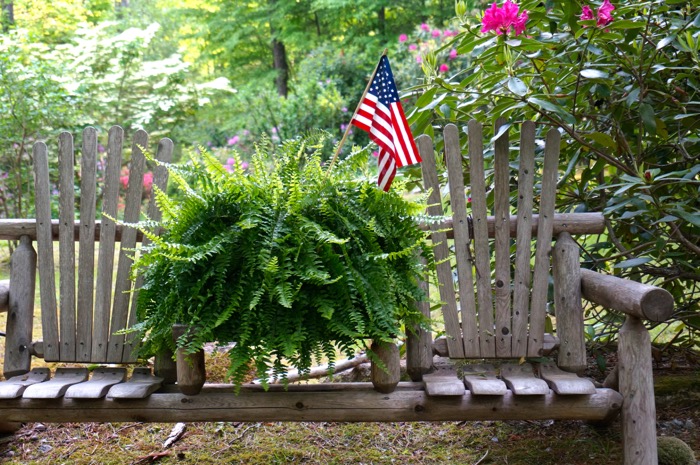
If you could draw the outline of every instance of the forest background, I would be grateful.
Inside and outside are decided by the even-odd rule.
[[[693,348],[700,346],[700,219],[698,197],[700,182],[700,72],[700,6],[698,1],[616,1],[615,20],[600,27],[578,21],[584,2],[523,0],[520,5],[530,10],[529,36],[516,39],[480,33],[480,18],[488,2],[440,0],[269,0],[256,2],[217,0],[2,0],[2,30],[0,34],[0,218],[33,217],[31,146],[37,140],[46,140],[66,129],[75,134],[92,125],[105,134],[110,125],[119,124],[130,134],[141,126],[155,138],[170,136],[178,150],[206,148],[230,168],[238,162],[245,168],[256,143],[266,144],[271,152],[283,140],[321,129],[331,134],[328,150],[341,138],[382,50],[387,47],[395,77],[415,133],[435,135],[445,122],[464,124],[471,116],[489,124],[497,113],[512,120],[538,119],[565,132],[559,206],[566,211],[603,211],[610,222],[609,232],[584,244],[586,265],[660,285],[671,291],[678,305],[673,320],[662,325],[664,342]],[[607,340],[616,316],[591,309],[587,334],[591,341]],[[367,145],[367,135],[356,130],[346,147]],[[403,174],[409,188],[416,187],[419,171],[408,169]]]

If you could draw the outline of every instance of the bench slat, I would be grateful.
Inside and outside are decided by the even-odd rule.
[[[88,399],[98,399],[105,396],[112,386],[122,383],[126,380],[126,368],[96,368],[93,372],[90,380],[70,386],[65,393],[65,398]]]
[[[521,132],[518,183],[518,203],[515,272],[513,286],[512,339],[512,353],[514,357],[524,356],[527,352],[527,331],[529,308],[529,299],[531,280],[531,229],[533,205],[534,167],[535,135],[535,122],[527,121],[521,125]]]
[[[477,297],[479,312],[479,321],[478,321],[481,357],[490,358],[495,356],[495,345],[492,288],[491,282],[490,253],[488,234],[485,179],[483,149],[483,131],[481,123],[471,120],[468,124],[468,145],[471,175],[471,189],[473,221]]]
[[[494,189],[495,193],[494,210],[496,219],[495,228],[495,318],[496,356],[501,357],[511,357],[511,303],[510,248],[509,221],[510,217],[509,162],[509,146],[508,131],[506,130],[494,143],[495,160]],[[494,129],[496,135],[506,122],[504,118],[499,118],[496,122]]]
[[[501,373],[501,377],[506,383],[509,389],[516,395],[544,395],[549,393],[549,385],[543,380],[535,377],[532,365],[528,364],[505,364],[500,367]]]
[[[461,330],[457,313],[457,308],[450,259],[450,253],[446,233],[439,230],[439,225],[431,224],[433,248],[436,265],[440,298],[443,303],[443,315],[447,337],[448,350],[451,357],[464,358],[464,346],[461,340]],[[434,150],[432,142],[428,136],[419,136],[416,141],[422,159],[421,168],[426,191],[430,191],[427,211],[430,216],[443,216],[444,212],[442,205],[440,187],[438,181]]]
[[[111,388],[107,395],[107,399],[141,399],[146,398],[159,389],[163,381],[163,377],[152,376],[149,368],[134,368],[132,376],[127,382],[115,385]]]
[[[479,357],[479,343],[476,320],[476,307],[470,247],[470,240],[462,162],[458,129],[455,125],[449,124],[444,129],[444,138],[445,154],[448,173],[454,233],[454,245],[456,260],[461,318],[465,357]]]
[[[51,218],[50,191],[47,146],[42,142],[37,142],[33,147],[35,182],[35,204],[37,228],[37,255],[40,280],[40,295],[45,361],[56,361],[60,360],[59,345],[59,336],[54,263]]]
[[[97,277],[96,283],[93,333],[92,360],[96,362],[106,361],[109,329],[115,242],[115,223],[111,218],[117,218],[117,210],[119,190],[119,178],[121,167],[122,151],[124,132],[120,126],[113,126],[109,131],[108,137],[107,158],[104,179],[104,186],[102,204],[102,218],[100,232],[100,245],[98,254]]]
[[[508,390],[506,385],[502,380],[497,377],[497,373],[494,367],[489,364],[476,364],[472,365],[467,365],[463,367],[463,375],[464,383],[469,390],[473,395],[502,396],[506,394]]]
[[[555,129],[550,129],[547,134],[545,145],[544,165],[542,179],[539,226],[537,234],[535,258],[535,266],[533,276],[530,312],[530,329],[528,341],[528,356],[536,357],[541,355],[545,325],[548,284],[550,265],[550,253],[552,246],[552,235],[556,194],[557,174],[561,134]]]
[[[24,391],[23,398],[28,399],[56,399],[62,397],[70,386],[80,383],[88,379],[88,370],[85,368],[58,368],[53,379],[44,382],[31,385]]]
[[[171,139],[165,138],[159,142],[157,152],[156,159],[165,163],[171,163],[174,145]],[[137,315],[138,291],[143,284],[143,278],[140,274],[135,281],[133,294],[131,300],[131,307],[128,320],[128,326],[131,327],[137,322]],[[137,353],[136,340],[137,334],[131,333],[126,335],[124,346],[123,361],[135,362]],[[155,186],[162,191],[166,191],[168,179],[168,171],[166,167],[162,165],[157,165],[154,170],[153,186]],[[150,199],[148,209],[148,216],[151,220],[160,221],[162,214],[156,202],[155,195],[155,189],[151,188]],[[148,245],[151,240],[144,236],[142,242],[142,246]]]
[[[50,376],[50,370],[47,368],[35,368],[23,375],[15,376],[5,381],[0,382],[0,399],[11,399],[21,397],[28,386],[48,380]]]
[[[83,131],[82,152],[80,175],[80,224],[78,278],[77,319],[77,335],[76,356],[77,362],[90,362],[92,347],[92,334],[94,295],[95,218],[96,202],[96,169],[97,147],[97,132],[93,127],[88,127]]]
[[[107,361],[111,363],[117,363],[122,361],[125,336],[115,334],[115,332],[126,328],[130,298],[131,283],[130,278],[130,271],[133,260],[134,249],[136,244],[136,229],[129,228],[123,232],[118,261],[109,338]],[[129,223],[136,223],[140,220],[141,203],[143,191],[143,180],[145,165],[145,159],[142,149],[148,146],[148,134],[142,130],[138,130],[134,135],[132,147],[129,178],[125,201],[124,222]]]
[[[60,311],[60,353],[61,361],[76,361],[76,303],[75,258],[75,243],[73,237],[73,226],[75,219],[74,155],[73,138],[69,132],[64,132],[59,135],[58,155],[59,161],[59,227]]]

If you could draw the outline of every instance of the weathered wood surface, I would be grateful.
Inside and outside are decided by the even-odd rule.
[[[78,276],[76,354],[76,360],[80,362],[87,362],[91,360],[94,298],[95,242],[96,186],[96,165],[98,149],[97,132],[95,128],[89,127],[83,131],[82,148],[82,154],[80,166],[80,225]],[[70,228],[66,228],[67,239],[72,240]]]
[[[70,386],[86,381],[88,378],[88,370],[85,368],[58,368],[53,378],[48,381],[30,385],[25,391],[23,395],[23,399],[56,399],[62,397]]]
[[[400,380],[400,357],[398,345],[390,342],[378,342],[376,341],[371,344],[371,349],[384,366],[383,367],[371,359],[371,381],[374,387],[378,392],[385,393],[389,393],[394,391]]]
[[[38,267],[40,279],[40,293],[42,325],[45,359],[49,361],[56,361],[60,360],[59,336],[54,263],[52,235],[51,207],[49,201],[50,189],[47,146],[42,142],[37,142],[33,147],[33,161],[35,186],[36,232]]]
[[[553,223],[556,195],[557,173],[561,140],[561,134],[554,128],[547,132],[545,144],[544,164],[543,168],[540,207],[540,223],[537,233],[535,257],[530,305],[530,323],[527,352],[527,356],[534,357],[541,356],[542,352],[545,324],[547,296],[550,267],[550,257],[553,229]]]
[[[103,227],[99,228],[96,223],[96,234],[99,229],[100,248],[98,255],[97,276],[95,298],[92,355],[92,360],[106,360],[108,348],[110,316],[112,297],[112,288],[116,227],[114,219],[117,219],[119,188],[119,178],[121,166],[124,132],[121,127],[115,126],[109,129],[108,137],[107,156],[102,206]]]
[[[492,365],[486,364],[475,364],[471,365],[467,365],[463,367],[463,379],[466,386],[473,395],[482,396],[482,395],[491,396],[500,396],[505,395],[508,391],[506,384],[502,380],[498,378],[496,370]]]
[[[533,209],[535,133],[535,124],[531,120],[522,124],[521,131],[518,178],[517,227],[515,269],[513,287],[512,338],[512,350],[513,356],[521,356],[527,353],[529,303],[532,275],[530,262],[531,256],[531,228]]]
[[[8,302],[9,312],[7,316],[4,362],[4,376],[8,378],[26,373],[31,368],[31,354],[29,348],[31,344],[32,337],[37,256],[27,235],[22,237],[11,258],[11,264]]]
[[[475,257],[475,269],[478,309],[488,309],[488,311],[480,311],[478,325],[479,331],[480,353],[481,357],[495,357],[495,338],[493,332],[492,291],[488,234],[488,225],[483,150],[483,126],[474,120],[468,122],[468,147],[471,175],[472,220]],[[492,230],[495,235],[495,217],[492,217]],[[514,218],[510,218],[513,224]]]
[[[452,357],[459,358],[464,358],[464,346],[461,340],[461,330],[452,278],[452,272],[450,260],[450,252],[446,234],[437,227],[439,226],[434,224],[430,226],[432,232],[431,238],[434,245],[433,250],[436,266],[440,299],[443,303],[443,316],[447,338],[448,349]],[[428,136],[421,136],[416,139],[417,146],[422,159],[421,167],[424,185],[429,192],[427,214],[434,216],[443,216],[444,211],[442,206],[442,202],[432,141]]]
[[[553,251],[554,305],[556,317],[557,335],[560,341],[560,348],[557,361],[560,368],[573,372],[579,373],[584,371],[587,365],[584,332],[583,311],[581,299],[581,281],[579,248],[568,233],[560,233]]]
[[[610,275],[606,275],[582,268],[581,273],[581,286],[583,297],[607,308],[616,310],[638,318],[659,322],[667,320],[674,311],[674,301],[672,295],[664,289],[658,287],[640,283]]]
[[[407,373],[412,381],[420,381],[423,375],[431,369],[433,361],[432,336],[432,331],[419,327],[407,328],[406,353],[406,357]],[[427,300],[416,302],[416,304],[421,313],[428,319],[430,318],[429,287],[427,280],[423,280],[418,284],[425,294]]]
[[[509,157],[509,137],[507,129],[494,141],[494,212],[496,217],[494,246],[495,252],[494,284],[495,304],[495,325],[496,357],[513,357],[511,343],[512,339],[511,328],[512,317],[511,310],[511,278],[510,269],[511,265],[509,228],[510,208],[510,191],[509,180],[510,176]],[[507,121],[503,118],[498,118],[494,127],[494,133],[498,134]],[[490,310],[482,308],[480,315]]]
[[[107,394],[107,397],[113,399],[142,399],[147,397],[160,388],[164,380],[162,377],[155,376],[151,375],[149,368],[135,368],[130,379],[127,382],[114,385]]]
[[[112,422],[141,421],[172,422],[189,421],[416,421],[524,420],[575,419],[595,421],[607,418],[621,406],[621,398],[617,392],[600,388],[592,396],[559,396],[553,393],[542,396],[515,397],[510,391],[503,396],[474,396],[467,392],[461,397],[429,397],[423,390],[399,389],[388,395],[374,391],[367,383],[361,389],[328,391],[305,390],[284,392],[263,392],[242,387],[240,394],[203,391],[200,395],[191,397],[176,393],[168,394],[156,393],[145,399],[121,400],[75,400],[71,399],[43,400],[14,399],[0,402],[0,416],[6,421],[72,422],[77,421],[108,421]]]
[[[72,362],[76,360],[76,319],[75,242],[71,236],[71,230],[75,221],[75,196],[74,173],[75,168],[73,138],[70,133],[64,132],[59,135],[58,151],[59,169],[59,284],[60,291],[59,298],[59,319],[60,355],[62,361]]]
[[[36,368],[22,375],[13,376],[5,381],[0,382],[0,399],[11,399],[21,397],[27,387],[33,384],[42,383],[50,378],[50,370],[47,368]]]
[[[651,347],[650,336],[639,317],[627,316],[626,320],[619,332],[618,354],[619,382],[619,389],[624,399],[622,407],[622,426],[624,458],[624,465],[649,464],[654,465],[658,463],[656,435],[656,415],[652,369]]]
[[[10,280],[0,280],[0,313],[8,311],[9,306]]]
[[[439,370],[436,372],[424,375],[423,379],[425,386],[425,391],[428,396],[463,396],[465,393],[465,386],[463,381],[458,378],[456,372],[450,372],[446,370]]]
[[[472,270],[472,258],[470,248],[470,238],[466,202],[466,196],[463,176],[462,159],[458,130],[455,124],[448,124],[443,130],[446,162],[448,172],[450,196],[455,240],[453,246],[455,255],[462,326],[462,341],[464,345],[464,354],[466,358],[478,357],[480,353],[477,321],[476,317],[477,313]],[[445,287],[449,283],[442,283]]]
[[[601,213],[554,213],[553,232],[555,236],[565,231],[572,235],[591,234],[600,234],[605,230],[604,218]],[[37,238],[36,219],[12,219],[0,218],[0,240],[18,240],[22,235],[26,235],[33,239]],[[435,225],[435,229],[444,229],[448,239],[453,239],[453,222],[451,218]],[[495,227],[495,217],[486,215],[486,228],[488,237],[493,238]],[[517,216],[510,215],[510,237],[514,239],[517,235]],[[539,214],[532,214],[531,234],[537,234],[539,220]],[[114,225],[115,241],[121,241],[122,233],[126,227],[119,225]],[[95,225],[95,239],[99,241],[104,221],[96,220]],[[53,240],[57,240],[59,220],[52,220],[51,236]],[[80,222],[76,221],[74,225],[74,240],[79,241]],[[470,217],[469,222],[471,230],[476,222]],[[142,241],[142,234],[137,231],[137,242]],[[431,226],[421,225],[423,229],[428,230]],[[475,200],[472,196],[472,205]]]
[[[591,380],[577,376],[576,374],[563,371],[553,363],[544,363],[538,366],[539,377],[544,380],[554,392],[560,395],[585,395],[595,393],[596,388]]]
[[[112,386],[122,383],[126,380],[126,368],[113,368],[101,367],[93,370],[91,378],[87,381],[70,386],[65,393],[65,398],[86,399],[98,399],[104,397]]]
[[[500,367],[501,378],[503,379],[510,390],[515,394],[519,396],[544,395],[550,392],[548,384],[542,379],[535,377],[532,365],[527,364],[505,364]]]

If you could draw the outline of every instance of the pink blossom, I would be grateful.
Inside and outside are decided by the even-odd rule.
[[[582,8],[582,12],[580,16],[580,20],[584,21],[586,20],[590,20],[594,19],[594,17],[592,9],[588,5],[584,5]]]
[[[456,59],[458,55],[458,53],[456,49],[451,49],[449,53],[449,59],[452,60]]]
[[[438,37],[442,35],[442,32],[438,29],[434,29],[431,33],[432,36],[434,37]]]
[[[512,26],[516,36],[524,32],[526,28],[526,23],[528,19],[528,12],[525,10],[520,14],[518,5],[510,0],[506,0],[502,7],[498,7],[495,1],[484,13],[481,32],[485,33],[493,30],[498,35],[509,34]]]
[[[439,72],[444,73],[448,72],[449,70],[449,68],[447,64],[441,64],[439,68]]]
[[[410,44],[408,47],[409,51],[413,51],[417,50],[418,46],[415,44]]]
[[[609,24],[613,21],[612,12],[615,8],[609,0],[605,0],[601,6],[598,10],[598,14],[597,25],[599,27],[605,26]]]
[[[422,23],[420,27],[422,31],[429,31],[430,29],[429,25],[425,23]]]
[[[234,145],[238,143],[239,141],[239,136],[236,135],[228,139],[228,145]]]
[[[150,192],[152,188],[153,182],[153,173],[149,171],[149,172],[144,173],[143,178],[143,186],[146,192]]]
[[[378,151],[374,151],[370,154],[374,157],[378,157],[379,156],[379,152]]]
[[[235,159],[233,158],[228,158],[226,163],[227,165],[231,165],[231,166],[235,165]]]
[[[449,37],[454,34],[453,33],[451,30],[448,29],[444,31],[443,34],[445,37]]]
[[[416,62],[418,63],[422,63],[422,57],[421,55],[417,55],[416,58]]]
[[[408,38],[406,34],[401,34],[398,39],[400,43],[401,42],[402,43],[408,40]]]
[[[128,175],[124,175],[120,176],[120,183],[125,190],[128,187],[129,177]]]

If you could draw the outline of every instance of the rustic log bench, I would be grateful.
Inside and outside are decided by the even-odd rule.
[[[156,357],[154,371],[138,366],[129,377],[122,365],[136,364],[137,339],[117,332],[136,323],[135,298],[140,283],[128,280],[133,250],[143,238],[133,229],[116,224],[124,131],[118,127],[110,128],[104,182],[96,189],[97,132],[91,128],[84,130],[80,166],[80,220],[75,220],[74,147],[70,133],[59,136],[59,218],[51,219],[48,147],[39,141],[34,147],[36,220],[0,220],[0,239],[19,241],[12,257],[10,285],[0,285],[0,311],[8,312],[3,380],[0,384],[0,417],[4,422],[151,421],[428,421],[573,419],[603,422],[622,414],[625,464],[657,464],[650,338],[642,320],[663,321],[673,312],[673,300],[666,290],[579,268],[579,247],[571,235],[603,233],[604,220],[601,214],[554,214],[560,134],[553,129],[547,134],[542,167],[535,163],[535,125],[529,122],[522,124],[517,160],[511,160],[507,130],[494,142],[493,185],[487,186],[481,125],[473,121],[468,124],[469,145],[466,157],[462,154],[457,127],[449,124],[444,131],[444,156],[449,182],[449,201],[441,197],[435,151],[429,137],[418,137],[425,187],[430,191],[429,214],[441,216],[449,205],[449,221],[430,225],[438,267],[438,286],[446,337],[434,341],[430,332],[418,329],[406,339],[409,382],[398,381],[397,350],[380,350],[390,370],[375,370],[373,382],[278,386],[244,385],[237,394],[232,385],[206,384],[203,363],[189,363],[182,354]],[[582,297],[628,315],[619,333],[619,365],[616,379],[604,388],[576,375],[586,367]],[[145,159],[141,148],[149,146],[146,132],[134,133],[123,221],[130,224],[139,220]],[[43,337],[39,342],[32,338],[36,268],[40,276],[40,299]],[[549,278],[553,278],[556,335],[545,334]],[[71,365],[64,369],[31,368],[32,356]],[[158,142],[157,159],[170,161],[174,144],[167,138]],[[58,300],[55,286],[54,241],[58,241],[60,274]],[[154,184],[166,188],[167,170],[155,170]],[[516,206],[511,205],[510,183],[518,181]],[[465,192],[465,160],[468,164],[470,203]],[[153,200],[147,209],[150,218],[160,218]],[[535,184],[540,182],[539,208],[535,210]],[[487,215],[487,199],[493,195],[493,215]],[[457,359],[476,359],[474,364],[453,364]],[[557,345],[556,363],[546,356]],[[428,302],[419,303],[422,312],[431,314]],[[100,366],[88,373],[86,363]],[[103,213],[95,220],[98,203]]]

